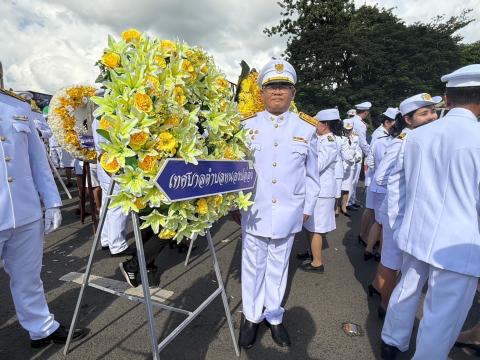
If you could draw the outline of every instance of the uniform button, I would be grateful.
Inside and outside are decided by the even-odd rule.
[[[7,179],[7,180],[9,183],[13,182],[13,177],[9,176]]]
[[[276,143],[275,141],[274,146],[277,147],[278,145],[277,141]]]
[[[273,184],[276,184],[277,182],[276,178],[275,180],[274,178],[272,181]]]
[[[272,166],[275,167],[277,166],[277,163],[275,162],[273,162]]]
[[[272,203],[274,204],[278,201],[276,199],[272,199]]]
[[[0,136],[0,141],[5,141],[6,139],[6,137],[2,136]]]
[[[5,161],[7,162],[11,161],[11,157],[7,157],[9,156],[5,157]]]
[[[284,120],[284,117],[282,116],[279,117],[280,120]]]
[[[277,128],[278,128],[278,124],[275,124],[274,127]]]

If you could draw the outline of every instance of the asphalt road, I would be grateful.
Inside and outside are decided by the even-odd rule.
[[[293,256],[307,247],[304,233],[298,234],[292,254],[285,304],[286,312],[284,322],[290,334],[293,345],[290,349],[280,348],[273,343],[268,329],[262,326],[255,347],[241,353],[240,359],[379,359],[379,339],[382,323],[376,316],[377,298],[369,298],[365,288],[373,278],[377,263],[372,260],[363,262],[363,247],[356,242],[361,211],[356,211],[351,221],[342,216],[337,219],[337,229],[329,235],[324,254],[325,274],[306,273],[298,268],[300,262]],[[73,345],[66,359],[151,359],[144,306],[89,287],[81,310],[80,325],[91,329],[89,336]],[[48,303],[57,320],[65,324],[70,323],[80,286],[76,284],[58,280],[66,273],[84,271],[92,242],[92,227],[89,221],[82,225],[75,213],[78,199],[64,201],[62,228],[45,238],[44,263],[42,275]],[[182,265],[186,254],[166,247],[156,261],[162,273],[160,287],[174,292],[168,304],[191,311],[213,292],[217,286],[205,239],[200,239],[189,266]],[[161,359],[231,359],[235,358],[221,300],[217,298],[174,340],[161,353]],[[55,344],[40,350],[30,349],[28,335],[21,327],[16,318],[5,272],[0,271],[0,360],[48,359],[64,359],[61,346]],[[212,233],[233,316],[237,337],[240,320],[241,302],[240,273],[241,247],[239,227],[228,218],[215,225]],[[107,278],[123,280],[117,265],[122,259],[109,257],[107,253],[99,250],[96,254],[93,274]],[[163,311],[155,311],[156,329],[159,338],[163,339],[184,319],[184,315]],[[348,337],[341,329],[343,322],[354,322],[363,328],[363,337]],[[465,328],[479,321],[480,298],[476,297]],[[474,359],[475,355],[460,349],[453,349],[449,359]],[[410,359],[416,343],[413,336],[410,352],[403,354],[398,359]],[[134,241],[130,230],[129,241]],[[414,336],[418,327],[417,318]]]

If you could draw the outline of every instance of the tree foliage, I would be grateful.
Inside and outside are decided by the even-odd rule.
[[[406,97],[422,92],[428,92],[436,95],[443,93],[444,87],[439,80],[441,76],[459,67],[479,52],[478,46],[474,48],[462,48],[459,44],[462,38],[455,33],[473,21],[468,18],[469,10],[465,11],[459,16],[447,18],[440,16],[427,23],[417,23],[409,25],[393,14],[392,10],[366,5],[356,8],[353,1],[345,0],[284,0],[279,2],[283,18],[278,25],[263,31],[270,36],[276,34],[289,37],[285,56],[297,70],[299,82],[296,100],[301,110],[314,113],[323,108],[338,106],[342,114],[356,103],[369,100],[374,104],[373,115],[383,112],[389,106],[396,106]]]

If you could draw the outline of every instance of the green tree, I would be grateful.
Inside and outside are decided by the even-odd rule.
[[[352,0],[283,0],[280,4],[283,18],[278,25],[264,31],[269,36],[276,34],[288,37],[285,56],[297,70],[299,80],[297,102],[302,111],[314,113],[323,108],[337,106],[342,113],[361,101],[371,101],[374,105],[372,112],[373,117],[382,112],[389,106],[398,106],[399,102],[410,95],[422,92],[429,92],[436,95],[443,93],[443,86],[440,81],[440,77],[460,66],[462,61],[459,43],[461,38],[454,33],[472,21],[467,19],[468,11],[463,12],[460,16],[447,19],[439,16],[429,23],[416,23],[408,26],[389,9],[380,8],[376,6],[363,6],[356,8]]]

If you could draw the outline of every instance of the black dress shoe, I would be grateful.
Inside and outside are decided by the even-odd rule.
[[[371,298],[374,295],[379,295],[377,296],[381,297],[381,295],[379,291],[371,284],[369,284],[368,287],[368,293]]]
[[[386,344],[382,339],[381,342],[381,359],[386,360],[395,360],[395,359],[397,355],[400,351],[397,347],[390,345]]]
[[[478,353],[480,353],[480,345],[478,344],[472,344],[459,342],[455,342],[455,346],[457,347],[464,348],[468,348],[473,350],[477,352]]]
[[[363,254],[364,260],[364,261],[368,261],[370,259],[374,257],[374,253],[373,255],[372,253],[368,251],[364,251],[364,256]]]
[[[265,320],[267,327],[269,327],[271,331],[272,338],[276,344],[282,347],[289,347],[292,345],[291,344],[287,330],[285,328],[282,323],[277,325],[273,325],[269,323]]]
[[[303,253],[299,253],[296,255],[297,259],[302,260],[313,260],[312,256],[309,251],[307,251]]]
[[[109,246],[103,246],[102,245],[101,250],[106,251],[104,250],[109,250]]]
[[[349,211],[357,211],[358,209],[354,207],[349,205],[350,206],[348,206],[345,208]]]
[[[239,345],[244,348],[248,349],[252,347],[256,340],[257,332],[259,324],[251,322],[244,318],[244,322],[240,330],[239,339]]]
[[[378,262],[380,262],[381,258],[381,254],[377,252],[374,254],[374,260]]]
[[[352,204],[351,206],[357,209],[363,208],[362,207],[362,205],[358,204],[354,203],[356,204]]]
[[[314,266],[310,263],[312,262],[306,262],[308,263],[301,264],[300,267],[303,271],[308,272],[320,273],[324,273],[324,266],[323,264],[319,266]]]
[[[35,340],[31,340],[31,348],[40,348],[48,345],[52,343],[61,344],[65,344],[67,340],[68,335],[68,331],[66,327],[60,324],[60,327],[46,338]],[[73,341],[79,340],[85,337],[89,333],[89,329],[83,328],[78,328],[80,329],[75,329],[72,338]]]
[[[365,248],[367,245],[367,244],[359,234],[358,237],[358,243],[364,246]]]
[[[380,304],[377,309],[377,312],[378,318],[383,320],[385,318],[386,314],[386,311]]]
[[[136,248],[128,246],[126,249],[120,252],[115,254],[111,254],[112,257],[117,257],[130,256],[134,256],[136,253]]]

